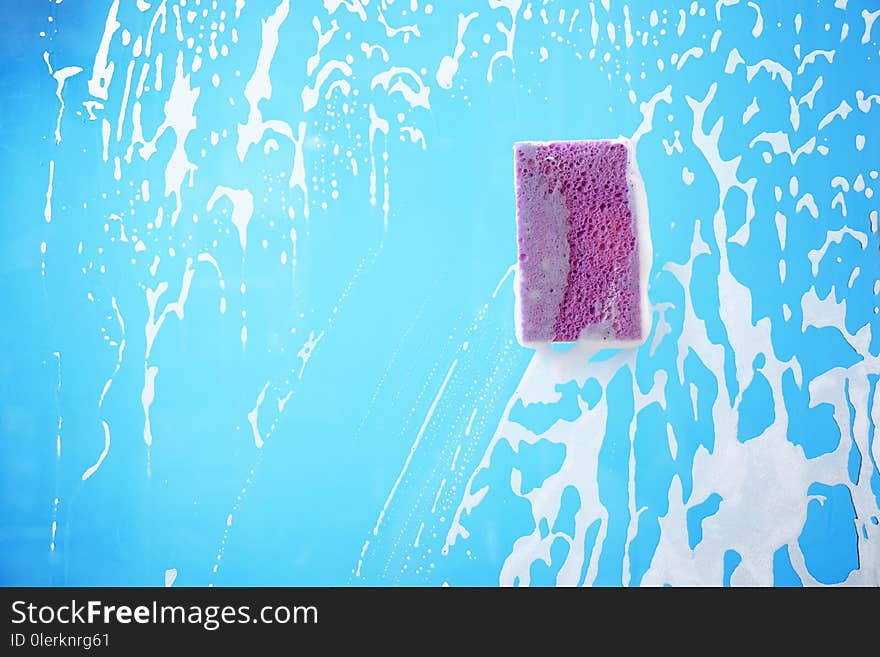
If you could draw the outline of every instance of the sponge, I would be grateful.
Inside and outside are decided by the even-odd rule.
[[[545,343],[587,341],[607,347],[629,347],[643,343],[651,327],[647,303],[647,280],[652,258],[646,197],[631,142],[625,139],[586,141],[518,142],[514,145],[518,258],[516,273],[516,339],[525,346],[537,346]]]

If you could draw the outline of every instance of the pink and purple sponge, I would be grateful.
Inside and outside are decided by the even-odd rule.
[[[516,329],[518,341],[527,347],[554,342],[590,341],[609,347],[634,346],[643,343],[650,328],[647,304],[647,278],[652,258],[646,198],[631,142],[625,139],[586,141],[519,142],[514,145],[518,258],[516,281]]]

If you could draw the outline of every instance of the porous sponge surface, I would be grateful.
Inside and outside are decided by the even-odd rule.
[[[637,340],[642,338],[637,231],[630,202],[627,171],[629,153],[625,143],[611,141],[573,141],[541,143],[517,142],[515,149],[521,336],[524,341],[572,342],[586,335],[600,339]]]

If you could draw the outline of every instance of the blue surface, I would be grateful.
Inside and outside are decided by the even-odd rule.
[[[0,232],[4,310],[0,332],[0,584],[65,585],[392,585],[880,584],[878,407],[880,142],[877,132],[880,19],[875,1],[784,3],[488,1],[283,1],[64,2],[5,3],[0,38],[5,213]],[[649,281],[653,331],[639,352],[562,349],[537,353],[516,344],[513,328],[514,207],[511,152],[514,140],[618,137],[634,137],[650,206],[654,259]]]

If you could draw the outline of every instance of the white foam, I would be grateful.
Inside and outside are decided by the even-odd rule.
[[[121,141],[124,123],[131,87],[132,77],[135,65],[135,61],[131,60],[127,68],[126,79],[121,103],[119,113],[117,120],[116,142]]]
[[[343,75],[347,77],[352,76],[352,69],[346,61],[342,60],[330,60],[325,63],[315,77],[315,81],[313,86],[306,85],[303,89],[301,95],[303,106],[303,110],[307,112],[315,108],[321,93],[321,88],[333,72],[338,71]]]
[[[197,260],[199,262],[208,262],[214,269],[218,279],[219,287],[221,292],[220,297],[219,310],[220,314],[225,314],[226,308],[225,285],[223,274],[217,261],[210,253],[203,252],[198,255]],[[156,275],[154,271],[152,275]],[[158,256],[156,256],[157,260],[158,263]]]
[[[458,70],[460,57],[464,54],[465,49],[463,38],[468,26],[479,15],[476,11],[468,14],[458,13],[457,41],[452,56],[444,56],[441,60],[436,73],[435,77],[439,86],[444,89],[451,89],[453,85],[453,79]]]
[[[787,224],[787,217],[777,210],[775,217],[775,223],[777,230],[778,239],[780,244],[780,249],[785,251]]]
[[[693,46],[683,53],[678,62],[676,66],[676,70],[681,70],[687,60],[692,57],[695,59],[700,58],[704,52],[702,48],[697,46]]]
[[[378,86],[382,86],[389,95],[400,93],[411,108],[420,107],[430,109],[429,97],[431,89],[425,85],[418,73],[410,68],[404,67],[391,66],[388,70],[375,75],[372,79],[370,85],[371,90]],[[415,83],[415,87],[405,82],[408,78]]]
[[[111,441],[110,438],[110,431],[108,423],[104,420],[101,421],[104,433],[104,445],[103,449],[95,463],[84,471],[81,478],[84,481],[88,480],[100,467],[107,455],[108,455]]]
[[[653,262],[653,251],[649,221],[648,201],[644,183],[640,174],[636,157],[637,141],[628,143],[628,162],[627,175],[629,194],[629,203],[636,229],[638,252],[640,267],[639,277],[640,287],[640,314],[642,326],[640,339],[631,342],[633,346],[643,343],[649,334],[651,326],[651,316],[649,311],[647,285]]]
[[[771,146],[773,154],[777,155],[782,154],[788,155],[792,165],[796,164],[798,160],[802,155],[811,153],[815,150],[816,142],[816,136],[812,137],[800,147],[793,151],[790,142],[790,138],[788,134],[781,131],[771,133],[769,132],[763,132],[751,140],[749,147],[752,148],[759,143],[766,143]]]
[[[158,373],[158,366],[146,366],[145,373],[144,383],[141,395],[141,401],[145,419],[143,435],[145,444],[149,447],[152,445],[153,439],[150,414],[150,409],[155,397],[155,380]]]
[[[824,243],[819,249],[809,251],[807,256],[811,263],[812,267],[812,273],[814,277],[818,276],[819,266],[831,244],[840,244],[844,238],[848,235],[854,238],[860,245],[863,250],[867,248],[868,240],[868,236],[864,233],[845,226],[838,230],[831,230],[827,231]]]
[[[873,102],[880,106],[880,95],[874,94],[866,96],[863,90],[857,90],[856,95],[857,105],[860,111],[867,113],[869,112]]]
[[[387,498],[379,514],[375,525],[372,532],[373,536],[378,536],[379,530],[385,515],[401,482],[406,474],[413,457],[429,424],[439,402],[453,374],[458,363],[458,359],[454,359],[451,364],[443,381],[431,404],[419,430],[412,444],[399,474],[389,493]],[[368,545],[368,540],[364,545],[362,555]]]
[[[382,45],[378,44],[371,45],[366,42],[361,42],[361,50],[365,55],[368,60],[372,59],[372,56],[375,51],[378,51],[383,61],[388,63],[389,57],[387,50]]]
[[[155,381],[159,371],[158,367],[149,363],[152,348],[156,338],[169,313],[174,313],[181,321],[184,316],[184,310],[195,271],[192,267],[192,259],[188,258],[185,265],[179,294],[177,300],[167,303],[157,318],[156,316],[157,304],[160,298],[168,290],[168,284],[165,280],[161,282],[154,288],[145,288],[148,311],[148,316],[145,328],[146,345],[144,358],[145,370],[144,384],[141,395],[142,406],[145,418],[144,431],[144,441],[149,448],[152,444],[153,438],[150,417],[150,409],[155,397]]]
[[[818,130],[822,130],[830,124],[835,118],[839,117],[844,121],[852,111],[852,108],[844,99],[836,109],[828,113],[820,122],[818,126]]]
[[[247,248],[247,229],[253,214],[254,205],[253,196],[250,191],[243,189],[235,189],[223,186],[217,186],[208,201],[206,208],[209,212],[213,209],[216,201],[223,197],[228,198],[232,204],[231,221],[237,230],[242,251]]]
[[[115,313],[118,324],[120,328],[121,335],[117,345],[117,360],[113,371],[106,381],[99,398],[98,405],[99,409],[103,407],[104,400],[112,384],[114,378],[121,368],[126,345],[124,320],[119,309],[115,296],[111,296],[111,306]]]
[[[366,14],[361,0],[324,0],[324,7],[330,15],[336,12],[340,6],[344,6],[349,12],[358,15],[361,21],[366,21]]]
[[[747,82],[750,83],[761,70],[765,71],[770,74],[771,79],[775,80],[778,77],[790,93],[792,86],[792,75],[791,71],[777,61],[767,58],[763,59],[752,65],[748,65],[741,56],[738,49],[734,48],[730,53],[725,68],[725,73],[733,74],[741,63],[745,65]]]
[[[749,106],[743,114],[742,122],[745,126],[760,110],[757,100],[757,97],[753,97],[753,99]]]
[[[823,57],[829,64],[833,63],[836,52],[835,50],[826,50],[816,49],[804,56],[797,70],[797,74],[801,75],[805,70],[808,65],[814,64],[819,57]]]
[[[382,5],[377,5],[378,17],[378,22],[385,27],[385,33],[387,38],[393,38],[399,34],[403,34],[403,41],[405,44],[409,42],[411,36],[416,37],[422,36],[418,25],[414,23],[409,25],[403,25],[397,28],[393,27],[388,23],[383,11]]]
[[[72,77],[80,73],[83,69],[77,66],[68,66],[54,71],[50,63],[48,50],[44,54],[44,60],[48,68],[56,83],[56,90],[55,95],[59,102],[59,108],[56,121],[55,134],[55,138],[56,144],[60,144],[62,140],[61,129],[62,118],[65,107],[65,102],[63,96],[63,91],[66,81]]]
[[[488,0],[490,9],[496,9],[503,8],[507,9],[511,18],[510,28],[499,22],[496,23],[496,27],[505,37],[506,45],[504,49],[496,51],[491,57],[489,63],[487,73],[487,82],[493,83],[493,70],[496,62],[502,57],[514,62],[514,46],[516,31],[517,15],[522,4],[522,0]]]
[[[108,97],[108,90],[114,70],[114,62],[108,62],[109,47],[113,36],[120,25],[117,19],[119,0],[113,0],[108,11],[103,34],[94,61],[91,78],[88,82],[88,89],[90,94],[95,97],[106,101]]]
[[[764,22],[760,6],[754,2],[750,1],[746,4],[756,12],[755,24],[752,29],[752,36],[755,38],[759,37],[763,32]]]
[[[802,196],[796,203],[796,213],[799,213],[802,209],[806,208],[813,218],[817,219],[819,215],[819,212],[812,194],[808,193]]]
[[[251,428],[254,442],[257,449],[261,449],[264,444],[264,440],[259,430],[258,421],[259,410],[264,401],[270,382],[266,381],[256,399],[254,408],[246,415]]]
[[[272,87],[269,70],[275,55],[279,41],[279,30],[289,14],[290,7],[289,0],[282,0],[272,15],[261,22],[261,44],[253,74],[246,84],[244,94],[249,106],[247,122],[238,126],[238,139],[236,149],[239,159],[243,163],[250,146],[260,143],[266,131],[271,130],[287,138],[294,147],[292,170],[289,179],[289,188],[299,187],[303,196],[303,213],[307,220],[309,216],[308,189],[306,184],[303,155],[303,149],[306,126],[305,121],[300,121],[296,137],[289,123],[282,120],[263,120],[259,105],[261,101],[268,100],[272,93]],[[319,93],[307,85],[303,88],[302,97],[304,105],[312,100],[312,94]],[[329,4],[325,4],[332,14],[340,4],[338,3],[331,9]]]
[[[412,126],[400,126],[400,132],[407,135],[408,135],[410,142],[415,143],[421,143],[421,149],[424,150],[428,147],[423,132],[419,128]]]
[[[306,366],[313,355],[314,351],[321,339],[325,336],[325,331],[320,331],[316,336],[314,331],[310,331],[309,337],[297,353],[297,357],[301,360],[301,365],[298,374],[298,379],[301,380]]]
[[[144,143],[139,152],[145,160],[149,159],[156,150],[156,143],[169,128],[175,133],[175,146],[165,168],[165,197],[175,193],[176,207],[171,216],[171,225],[175,225],[182,207],[181,188],[185,177],[197,169],[196,165],[189,161],[185,147],[187,136],[196,129],[195,105],[201,89],[190,87],[190,75],[183,72],[183,55],[182,50],[178,56],[174,79],[168,101],[165,104],[165,118],[150,141]],[[137,129],[132,138],[132,147],[139,138]],[[135,109],[139,108],[141,104],[135,103]]]
[[[54,160],[49,160],[49,178],[47,188],[45,195],[44,218],[47,224],[52,222],[52,203],[55,165]]]
[[[873,24],[880,15],[880,9],[872,12],[866,9],[862,9],[861,15],[864,21],[864,32],[861,41],[862,44],[870,43]]]
[[[789,97],[790,109],[790,123],[796,132],[800,126],[800,106],[807,105],[811,110],[813,107],[815,96],[822,87],[824,83],[824,78],[819,75],[810,91],[795,102],[794,97]]]
[[[318,40],[316,53],[308,58],[306,64],[306,72],[308,76],[312,75],[316,69],[320,61],[321,50],[328,45],[334,34],[339,29],[336,19],[332,20],[330,26],[326,32],[322,32],[320,19],[316,15],[311,22],[317,34]]]
[[[597,45],[598,38],[599,32],[599,27],[598,23],[596,19],[595,4],[594,2],[590,2],[589,5],[591,16],[591,23],[590,32],[593,45]]]
[[[370,123],[368,131],[371,170],[369,183],[370,201],[372,205],[376,205],[376,195],[377,175],[375,151],[374,150],[375,136],[377,131],[382,133],[387,136],[389,129],[389,122],[377,115],[374,104],[370,104],[369,109],[369,115]],[[384,224],[387,229],[388,222],[387,211],[384,216]],[[387,157],[387,151],[383,151],[383,156]]]

